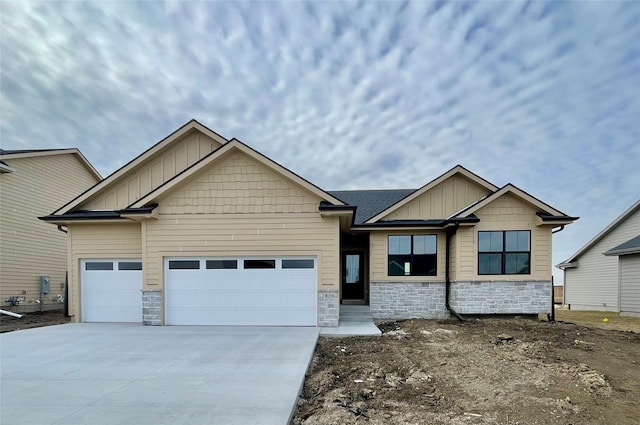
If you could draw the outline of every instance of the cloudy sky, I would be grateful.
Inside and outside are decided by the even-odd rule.
[[[554,264],[565,259],[640,197],[640,2],[310,2],[52,2],[0,1],[0,144],[5,149],[78,147],[105,177],[191,118],[196,119],[227,138],[236,137],[326,189],[417,188],[459,163],[499,186],[510,182],[580,220],[554,237]]]

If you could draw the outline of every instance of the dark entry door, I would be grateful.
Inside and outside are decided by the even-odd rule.
[[[342,289],[342,300],[365,300],[364,267],[364,256],[362,251],[354,251],[352,252],[344,252],[342,260],[343,264]]]

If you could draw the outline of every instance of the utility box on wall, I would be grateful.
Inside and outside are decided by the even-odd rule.
[[[50,292],[50,277],[48,276],[40,276],[41,289],[41,293],[44,294],[46,294]]]

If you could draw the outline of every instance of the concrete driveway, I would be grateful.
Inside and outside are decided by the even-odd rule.
[[[125,324],[67,324],[0,334],[0,423],[26,425],[118,425],[176,425],[255,424],[286,425],[289,421],[318,337],[319,328],[225,327],[149,327]]]

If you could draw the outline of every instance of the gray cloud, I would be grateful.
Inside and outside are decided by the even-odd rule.
[[[4,148],[77,146],[106,175],[193,117],[228,137],[237,137],[326,189],[418,187],[459,162],[499,185],[513,183],[581,220],[556,236],[554,262],[560,262],[638,198],[640,151],[640,25],[639,2],[417,2],[313,3],[291,2],[6,2],[0,2],[0,141]]]

